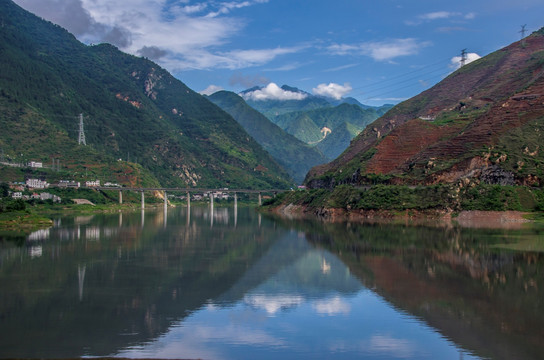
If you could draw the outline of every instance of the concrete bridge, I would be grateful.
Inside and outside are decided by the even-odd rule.
[[[107,187],[101,186],[97,187],[83,187],[98,190],[119,191],[119,204],[123,203],[122,191],[133,191],[141,193],[141,208],[145,209],[145,200],[144,193],[147,191],[160,191],[164,193],[164,206],[167,207],[167,192],[185,192],[187,195],[187,206],[190,207],[190,193],[207,193],[209,192],[213,194],[214,192],[233,193],[234,195],[234,206],[237,207],[237,193],[245,193],[258,194],[258,206],[262,205],[262,193],[273,193],[275,195],[281,192],[291,191],[292,190],[280,189],[262,189],[258,190],[252,189],[235,189],[221,188],[217,189],[205,188],[177,188],[151,187],[147,188],[135,187]],[[213,195],[210,198],[211,205],[213,209],[214,200]]]

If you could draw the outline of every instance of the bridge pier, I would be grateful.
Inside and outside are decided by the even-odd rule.
[[[145,212],[143,208],[142,207],[141,214],[141,227],[143,228],[145,224]]]
[[[258,205],[261,206],[262,204],[262,196],[260,192],[258,194]]]
[[[190,208],[190,203],[191,201],[190,194],[191,193],[187,192],[187,207]]]
[[[164,209],[168,208],[167,207],[167,193],[168,192],[164,191]]]
[[[122,190],[119,190],[119,204],[122,204],[123,203]]]
[[[145,208],[145,203],[144,192],[142,189],[141,194],[141,209],[144,210]]]
[[[237,224],[237,194],[238,193],[234,192],[234,225],[236,228]]]

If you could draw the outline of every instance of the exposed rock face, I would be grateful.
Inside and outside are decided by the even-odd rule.
[[[515,185],[515,177],[513,173],[502,169],[498,165],[493,165],[483,170],[480,178],[483,182],[488,184],[505,185]]]
[[[156,69],[152,68],[150,73],[149,73],[147,78],[145,81],[145,94],[152,99],[155,100],[157,99],[158,91],[157,93],[156,88],[160,81],[162,77],[156,73]]]

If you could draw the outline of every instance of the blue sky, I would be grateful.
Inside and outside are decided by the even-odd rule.
[[[310,0],[231,0],[227,1],[167,0],[14,0],[20,6],[67,29],[87,44],[110,42],[126,52],[151,58],[196,91],[209,93],[214,90],[223,89],[237,92],[256,85],[266,86],[263,97],[289,97],[275,86],[286,84],[311,93],[336,97],[352,96],[365,104],[395,103],[415,95],[439,81],[456,68],[462,48],[467,50],[469,60],[478,58],[520,39],[521,25],[526,24],[527,35],[544,26],[544,0],[460,0],[456,1],[426,0]]]

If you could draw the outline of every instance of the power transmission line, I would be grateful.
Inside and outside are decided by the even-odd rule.
[[[361,94],[366,95],[374,93],[377,91],[390,88],[397,85],[406,83],[417,79],[421,79],[422,75],[418,75],[413,77],[412,77],[399,81],[392,85],[387,85],[376,88],[374,88],[369,91],[365,88],[365,91],[356,92],[355,94]],[[436,74],[434,73],[440,72],[440,76],[444,71],[443,67],[429,72],[425,74],[423,74],[426,78],[431,74]]]
[[[389,95],[401,90],[405,89],[419,85],[421,85],[421,83],[417,82],[419,83],[414,83],[404,86],[396,88],[390,89],[388,91],[376,94],[369,95],[369,96],[363,99],[361,99],[361,101],[372,100],[376,100],[377,97],[382,96]],[[446,72],[448,73],[443,73],[422,79],[422,81],[428,81],[432,80],[436,78],[443,78],[449,74],[451,72]]]
[[[417,69],[408,72],[384,79],[367,84],[352,88],[352,90],[363,89],[361,88],[368,89],[376,85],[382,85],[385,83],[393,81],[404,77],[410,75],[421,72],[426,72],[430,69],[438,66],[443,67],[450,58],[445,58],[443,59],[431,64],[425,65]]]

